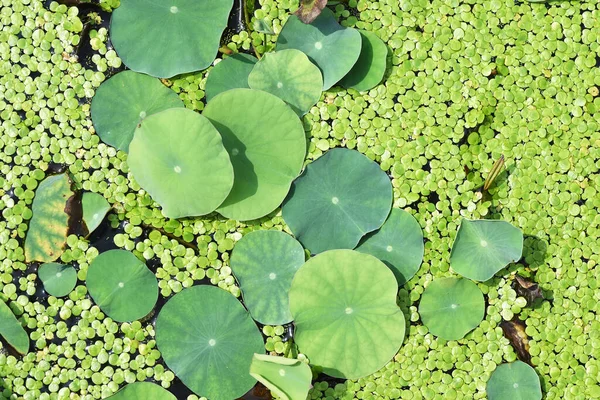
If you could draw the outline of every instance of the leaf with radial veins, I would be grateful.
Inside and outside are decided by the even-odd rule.
[[[83,220],[87,228],[89,233],[92,233],[100,224],[110,209],[111,207],[107,200],[101,195],[91,192],[85,192],[82,197]]]
[[[108,400],[177,400],[177,398],[167,390],[156,384],[149,382],[136,382],[127,384],[117,392],[111,396],[106,399]]]
[[[29,352],[29,336],[15,316],[9,306],[0,298],[0,335],[5,339],[8,344],[21,354],[25,354]]]
[[[206,98],[207,102],[217,95],[228,90],[239,88],[249,88],[248,77],[258,60],[254,56],[243,53],[237,53],[224,59],[215,65],[208,75],[205,88]]]
[[[506,221],[492,220],[473,220],[463,219],[453,244],[450,256],[450,265],[454,271],[463,276],[470,279],[483,282],[488,280],[510,263],[518,261],[522,257],[523,243],[523,232]]]
[[[137,125],[146,117],[169,108],[183,107],[184,103],[174,91],[166,87],[157,79],[144,74],[128,71],[122,71],[101,84],[94,95],[91,105],[91,116],[96,132],[103,142],[127,153]]]
[[[360,55],[358,60],[348,74],[340,81],[340,85],[346,88],[352,88],[359,91],[364,91],[369,90],[378,85],[382,80],[386,71],[388,50],[387,45],[375,34],[371,32],[361,30],[362,46]]]
[[[28,229],[24,247],[26,262],[36,261],[43,262],[51,262],[55,260],[62,254],[68,231],[68,224],[69,216],[66,210],[68,200],[74,195],[68,175],[66,173],[47,177],[41,182],[36,191],[32,206],[32,217]]]
[[[487,384],[486,392],[489,400],[542,400],[542,394],[539,377],[534,369],[525,363],[520,361],[502,364],[496,367]]]
[[[295,337],[299,350],[310,359],[311,364],[322,367],[324,373],[337,378],[356,379],[376,372],[392,359],[402,344],[405,331],[405,322],[403,314],[396,304],[398,288],[394,275],[387,266],[373,256],[350,250],[332,250],[320,254],[308,260],[298,271],[293,280],[289,296],[290,306],[296,328]]]
[[[63,297],[70,293],[75,287],[77,280],[77,272],[73,266],[54,263],[45,263],[40,266],[38,270],[38,276],[43,283],[45,291],[49,294],[56,297]]]
[[[254,354],[249,374],[264,385],[282,400],[305,400],[311,387],[312,372],[308,364],[296,359],[260,354]]]
[[[185,108],[174,108],[152,115],[141,122],[130,145],[130,153],[128,159],[130,170],[135,179],[162,208],[164,215],[170,218],[176,218],[205,215],[215,211],[228,196],[234,184],[234,170],[219,133],[206,117]]]

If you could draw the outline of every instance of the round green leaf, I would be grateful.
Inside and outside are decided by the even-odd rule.
[[[45,291],[51,295],[57,297],[63,297],[70,293],[75,287],[77,280],[77,273],[74,267],[57,263],[45,263],[40,266],[38,270],[38,275],[44,286]]]
[[[240,285],[245,304],[254,319],[259,322],[266,325],[280,325],[290,322],[292,318],[289,308],[288,294],[292,279],[297,270],[305,261],[304,249],[295,239],[283,232],[272,230],[262,230],[249,233],[237,242],[231,256],[230,265],[232,270]]]
[[[8,344],[21,354],[25,354],[29,352],[29,336],[21,324],[17,319],[10,307],[0,297],[0,335],[5,339]]]
[[[101,195],[91,192],[85,192],[82,196],[82,200],[83,220],[87,228],[89,233],[93,232],[100,224],[111,207],[107,200]]]
[[[126,385],[120,390],[107,399],[114,400],[177,400],[177,398],[167,390],[156,384],[149,382],[134,382]]]
[[[396,298],[398,287],[393,274],[387,266],[373,256],[350,250],[331,250],[318,255],[307,261],[298,271],[293,280],[290,292],[290,306],[296,328],[295,339],[300,351],[307,355],[313,365],[321,366],[326,374],[339,378],[356,379],[376,372],[392,359],[402,344],[405,331],[405,322],[403,314],[396,304]]]
[[[205,87],[206,98],[207,102],[217,95],[228,90],[239,88],[249,88],[248,81],[248,77],[254,66],[258,60],[254,56],[243,53],[238,53],[224,59],[215,65],[208,75]]]
[[[457,340],[463,338],[466,334],[479,325],[484,316],[485,304],[483,294],[476,284],[466,279],[449,277],[451,278],[437,278],[428,285],[423,294],[419,306],[419,313],[423,323],[432,334],[447,340]]]
[[[308,364],[299,360],[282,357],[260,354],[254,354],[249,374],[263,384],[281,400],[295,400],[306,399],[311,386],[312,372]]]
[[[234,181],[233,168],[218,131],[213,126],[205,117],[193,111],[183,108],[173,108],[148,117],[141,122],[130,145],[130,152],[128,162],[131,172],[136,180],[162,207],[164,215],[170,218],[204,215],[213,212],[230,193]]]
[[[421,264],[424,252],[423,234],[420,225],[413,216],[404,210],[396,209],[393,208],[387,220],[379,230],[367,236],[359,245],[355,250],[365,253],[373,255],[388,265],[392,270],[397,280],[399,285],[403,285],[415,275]]]
[[[143,74],[130,71],[122,71],[101,84],[94,95],[91,105],[91,116],[96,132],[103,142],[120,150],[127,152],[137,126],[145,117],[170,108],[183,107],[183,102],[175,92],[165,86],[157,79]]]
[[[203,113],[214,125],[222,135],[224,145],[230,155],[235,175],[235,180],[231,192],[217,211],[227,218],[238,220],[251,220],[265,216],[277,208],[288,193],[292,180],[297,177],[302,167],[306,150],[306,141],[303,126],[296,114],[280,99],[266,92],[249,89],[234,89],[220,94],[207,104]]]
[[[507,222],[498,220],[471,220],[463,219],[460,226],[450,254],[450,266],[459,274],[467,278],[478,281],[487,281],[510,263],[518,261],[522,257],[523,243],[523,236],[522,231]]]
[[[296,49],[306,54],[321,70],[323,77],[323,90],[328,90],[349,72],[358,59],[361,51],[361,35],[356,29],[342,27],[337,21],[332,11],[325,7],[320,15],[310,24],[305,24],[295,15],[290,16],[279,35],[276,46],[277,50]]]
[[[353,88],[359,91],[364,91],[369,90],[378,85],[382,80],[386,70],[388,49],[386,44],[374,33],[367,31],[361,30],[362,45],[360,55],[356,63],[345,77],[340,81],[340,85],[347,88]]]
[[[320,70],[308,58],[305,54],[298,50],[289,49],[270,53],[266,53],[256,65],[248,77],[248,83],[251,88],[268,92],[282,99],[301,117],[319,100],[323,83]]]
[[[203,285],[185,289],[167,302],[159,314],[156,324],[156,339],[158,347],[167,365],[184,384],[198,395],[207,397],[213,400],[228,400],[240,397],[255,385],[256,380],[249,375],[249,369],[254,353],[264,353],[264,346],[262,336],[258,328],[240,302],[229,293],[217,287]]]
[[[353,249],[365,234],[380,228],[388,216],[392,203],[392,185],[386,173],[375,163],[357,151],[339,148],[331,150],[315,161],[307,166],[303,174],[294,181],[290,193],[283,206],[283,218],[299,241],[314,254],[331,249],[342,248]]]
[[[130,252],[123,250],[110,250],[99,255],[93,260],[88,269],[86,283],[90,295],[103,312],[116,321],[121,322],[137,320],[148,315],[153,308],[158,298],[158,284],[155,275],[148,269],[146,265]]]
[[[162,78],[168,78],[176,75],[206,69],[214,60],[219,46],[222,33],[227,24],[229,14],[233,5],[233,0],[169,0],[157,2],[142,0],[128,0],[122,2],[120,6],[113,11],[110,29],[110,37],[116,51],[126,66],[135,71]]]
[[[516,361],[511,363],[506,363],[498,366],[491,375],[486,388],[487,395],[489,400],[542,400],[542,395],[539,377],[533,368],[525,363],[520,361]]]

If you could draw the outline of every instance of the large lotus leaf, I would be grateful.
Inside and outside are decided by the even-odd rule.
[[[299,242],[290,236],[283,232],[272,230],[262,230],[249,233],[237,242],[231,256],[230,265],[235,276],[239,282],[245,304],[254,319],[259,322],[266,325],[280,325],[290,322],[292,318],[289,308],[288,294],[292,279],[298,268],[302,266],[305,260],[304,250]]]
[[[157,79],[143,74],[130,71],[122,71],[101,84],[94,95],[91,105],[91,116],[96,131],[103,142],[120,150],[127,152],[137,126],[145,117],[170,108],[183,107],[183,102],[175,92],[165,86]]]
[[[207,118],[193,111],[183,108],[173,108],[148,117],[141,122],[130,145],[128,164],[135,179],[162,207],[164,215],[170,218],[205,215],[216,210],[230,192],[234,181],[233,168],[228,154],[224,147],[219,133]]]
[[[282,99],[300,116],[304,115],[321,98],[322,78],[320,70],[308,58],[304,53],[295,49],[288,49],[270,53],[266,53],[256,65],[248,77],[248,83],[251,88],[268,92]]]
[[[70,293],[75,287],[77,280],[77,272],[73,266],[56,263],[45,263],[38,268],[38,275],[44,286],[45,291],[49,294],[56,297],[63,297]]]
[[[127,67],[135,71],[162,78],[168,78],[176,75],[206,69],[214,60],[219,46],[222,33],[227,24],[229,14],[233,5],[233,0],[168,0],[164,1],[126,0],[113,12],[110,28],[110,38],[119,56]]]
[[[510,263],[518,261],[521,257],[523,248],[523,236],[522,231],[507,222],[498,220],[471,220],[463,219],[460,226],[450,254],[450,265],[454,271],[467,278],[478,281],[487,281],[499,271]]]
[[[48,177],[39,184],[32,205],[32,217],[30,222],[24,247],[26,262],[36,261],[45,262],[51,262],[57,259],[62,253],[68,231],[68,224],[69,216],[66,209],[68,200],[74,193],[71,189],[71,182],[66,173]]]
[[[235,174],[235,181],[230,194],[217,211],[227,218],[239,220],[251,220],[265,216],[277,208],[288,193],[292,180],[297,177],[302,167],[306,150],[306,141],[303,126],[296,114],[280,99],[266,92],[249,89],[234,89],[220,94],[207,104],[203,113],[214,125],[222,135],[224,145],[230,155]]]
[[[123,250],[110,250],[99,255],[93,260],[88,269],[86,283],[90,295],[103,312],[116,321],[121,322],[137,320],[148,315],[155,305],[158,298],[158,284],[155,275],[148,269],[146,265],[130,252]]]
[[[149,382],[134,382],[126,385],[120,390],[106,399],[112,400],[177,400],[177,398],[167,390],[156,384]]]
[[[19,354],[25,354],[29,352],[29,336],[15,316],[9,306],[0,298],[0,334],[10,346],[14,348]]]
[[[264,385],[281,400],[306,400],[311,386],[312,372],[308,364],[296,359],[260,354],[255,354],[250,367],[250,375],[252,376]]]
[[[248,81],[248,77],[254,66],[258,60],[254,56],[243,53],[238,53],[224,59],[215,65],[208,75],[205,88],[206,98],[207,102],[217,95],[228,90],[239,88],[249,88]]]
[[[433,334],[447,340],[457,340],[463,338],[466,334],[479,325],[484,316],[485,304],[483,294],[476,284],[466,279],[449,277],[451,278],[438,278],[432,281],[423,293],[418,309],[423,323],[429,330]]]
[[[262,336],[258,328],[240,302],[228,292],[214,286],[202,285],[185,289],[169,300],[162,309],[156,322],[156,337],[157,345],[167,365],[184,384],[199,396],[205,396],[212,400],[230,400],[244,395],[256,382],[248,373],[254,353],[264,353],[264,346]]]
[[[85,192],[82,196],[82,200],[83,220],[87,228],[89,233],[93,232],[100,224],[110,209],[111,207],[107,200],[101,195],[91,192]]]
[[[323,76],[323,90],[328,90],[350,71],[358,59],[361,51],[361,34],[353,28],[344,28],[337,22],[332,11],[325,7],[320,15],[310,24],[305,24],[295,15],[290,16],[279,35],[276,47],[278,51],[292,48],[304,52],[320,69]]]
[[[506,363],[498,366],[491,375],[486,388],[487,395],[489,400],[542,400],[542,395],[539,377],[533,368],[525,363],[520,361],[516,361],[511,363]]]
[[[396,304],[398,286],[391,270],[384,264],[373,256],[350,250],[331,250],[318,255],[308,260],[298,271],[294,277],[290,291],[290,306],[296,328],[295,338],[299,351],[307,355],[313,365],[321,366],[326,374],[340,378],[355,379],[374,373],[392,359],[402,344],[405,331],[405,322],[403,314]]]
[[[392,186],[390,180],[377,164],[357,151],[339,148],[331,150],[315,161],[307,166],[303,174],[295,181],[282,209],[283,218],[299,241],[314,254],[331,249],[353,249],[364,235],[381,227],[390,212],[392,201]]]
[[[361,30],[362,45],[360,55],[356,63],[347,75],[340,81],[340,85],[347,88],[353,88],[359,91],[364,91],[369,90],[378,85],[382,80],[386,70],[388,49],[386,44],[375,34],[371,32]]]
[[[399,285],[402,285],[412,278],[418,270],[422,262],[424,251],[423,235],[420,225],[413,216],[404,210],[397,209],[393,209],[383,226],[377,231],[367,236],[359,245],[355,250],[365,253],[371,254],[387,264],[391,268],[395,275]]]

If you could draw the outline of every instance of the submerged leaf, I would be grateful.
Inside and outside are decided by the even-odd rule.
[[[517,274],[511,286],[516,291],[517,295],[523,297],[527,300],[527,304],[529,305],[533,304],[535,300],[539,298],[543,299],[544,297],[543,293],[541,289],[538,284],[527,279]]]
[[[309,24],[315,20],[321,13],[323,9],[327,6],[327,0],[300,0],[300,6],[294,14],[305,24]]]
[[[249,374],[262,383],[276,395],[280,400],[305,400],[311,387],[312,373],[309,365],[299,360],[261,354],[254,354]]]
[[[531,356],[529,352],[529,338],[525,331],[525,323],[515,316],[511,321],[502,321],[499,325],[501,328],[505,337],[507,338],[514,349],[519,359],[524,362],[531,365]]]
[[[69,216],[65,210],[69,199],[74,193],[71,188],[71,182],[67,174],[62,174],[51,176],[42,181],[37,188],[32,207],[32,215],[25,242],[25,262],[37,261],[44,262],[51,262],[55,260],[62,254],[68,231]]]
[[[15,316],[9,306],[0,298],[0,335],[5,339],[8,344],[21,354],[26,354],[29,350],[29,336]]]

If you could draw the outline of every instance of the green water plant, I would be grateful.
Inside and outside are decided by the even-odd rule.
[[[69,199],[75,194],[71,188],[71,181],[67,173],[47,177],[38,185],[32,205],[32,215],[24,245],[25,261],[53,262],[62,254],[68,231],[69,214],[67,205]]]
[[[38,276],[42,282],[45,290],[48,294],[57,297],[62,297],[67,295],[74,289],[77,282],[77,272],[73,266],[56,263],[45,263],[40,266],[38,270]]]
[[[248,82],[248,77],[258,60],[254,56],[244,53],[236,53],[224,59],[216,64],[210,71],[206,80],[205,93],[207,103],[217,95],[228,90],[239,88],[250,88]]]
[[[203,115],[209,119],[220,133],[234,169],[235,179],[231,192],[217,210],[222,215],[228,218],[244,221],[260,218],[275,210],[281,203],[289,191],[291,183],[300,173],[306,152],[306,144],[303,126],[296,114],[279,98],[266,92],[249,89],[234,89],[219,94],[206,105]]]
[[[251,88],[268,92],[282,99],[301,117],[320,99],[323,79],[319,68],[314,65],[302,51],[291,48],[290,49],[267,53],[256,64],[248,77],[248,84]]]
[[[316,19],[309,24],[305,24],[295,15],[290,16],[277,38],[276,50],[295,49],[299,50],[306,54],[312,62],[319,67],[323,76],[323,90],[328,90],[347,74],[357,61],[361,52],[361,34],[353,28],[344,28],[337,21],[332,11],[325,7]]]
[[[185,108],[172,108],[148,117],[139,124],[131,143],[128,161],[131,172],[138,183],[161,205],[164,215],[170,218],[204,215],[215,211],[228,196],[234,184],[234,170],[228,154],[223,144],[220,134],[206,117]]]
[[[489,400],[542,400],[542,393],[540,385],[540,380],[536,372],[532,367],[521,361],[516,361],[511,363],[505,363],[498,366],[491,375],[487,383],[486,393]]]
[[[523,232],[508,222],[497,220],[474,220],[462,219],[450,255],[450,265],[454,271],[467,278],[478,281],[487,281],[510,263],[518,261],[522,257],[523,245]]]
[[[162,78],[168,78],[181,74],[205,69],[213,62],[216,56],[222,34],[227,24],[229,14],[233,5],[233,0],[173,0],[157,3],[150,3],[145,0],[131,0],[122,2],[120,7],[113,12],[111,20],[110,38],[120,58],[131,70]]]
[[[381,227],[389,215],[392,204],[392,186],[388,177],[377,164],[355,150],[337,148],[329,151],[306,167],[302,175],[294,181],[289,195],[282,208],[282,216],[298,240],[314,254],[331,249],[353,249],[364,235]]]
[[[266,325],[280,325],[290,322],[292,318],[289,308],[288,294],[292,279],[297,270],[304,264],[305,258],[304,250],[299,242],[284,232],[272,230],[260,230],[249,233],[237,242],[231,255],[230,264],[232,271],[239,283],[245,304],[254,319],[259,322]]]
[[[124,71],[119,73],[102,83],[96,91],[91,104],[91,115],[95,130],[103,142],[120,150],[127,152],[137,126],[148,116],[170,108],[183,107],[183,103],[176,93],[165,86],[157,79],[150,76],[132,71]]]
[[[177,398],[167,390],[156,384],[151,382],[136,382],[127,384],[117,392],[108,398],[111,400],[142,400],[146,399],[151,400],[177,400]]]
[[[18,321],[10,307],[0,297],[0,334],[12,348],[14,348],[19,354],[25,354],[29,352],[29,336],[19,321]]]
[[[340,85],[346,88],[352,88],[359,91],[364,91],[369,90],[378,85],[383,79],[387,66],[387,60],[388,50],[387,45],[374,33],[369,31],[359,30],[362,41],[360,56],[352,68],[340,81]]]
[[[434,279],[425,289],[420,300],[418,311],[422,321],[432,334],[447,340],[457,340],[462,338],[481,323],[485,312],[485,301],[482,293],[476,284],[464,278],[447,277]]]
[[[252,376],[264,385],[281,400],[305,400],[311,387],[312,372],[308,364],[299,360],[276,356],[261,354],[254,354],[250,368],[250,375]]]
[[[91,263],[87,272],[86,285],[91,297],[104,313],[117,322],[133,321],[142,318],[149,314],[155,306],[158,296],[158,283],[154,274],[133,253],[123,250],[110,250],[97,256]]]
[[[85,224],[89,233],[93,232],[99,226],[111,207],[107,200],[102,196],[96,193],[90,192],[83,193],[81,201],[82,203],[83,221]]]
[[[184,384],[198,395],[217,400],[227,400],[240,397],[255,385],[256,380],[248,374],[254,353],[262,353],[264,348],[262,337],[258,328],[240,302],[228,292],[213,286],[200,285],[185,289],[170,299],[160,311],[156,324],[156,339],[158,347],[167,365]]]
[[[365,237],[356,248],[357,251],[370,254],[378,258],[386,264],[393,271],[400,287],[415,275],[421,264],[424,252],[423,234],[420,226],[414,217],[409,213],[403,210],[394,208],[381,228]]]
[[[377,371],[393,358],[402,344],[405,331],[405,321],[403,313],[396,304],[398,288],[395,277],[389,268],[373,256],[350,250],[332,250],[320,254],[308,260],[298,271],[293,279],[289,295],[290,307],[296,329],[295,338],[299,351],[307,356],[312,364],[319,367],[328,375],[340,378],[357,379]]]

